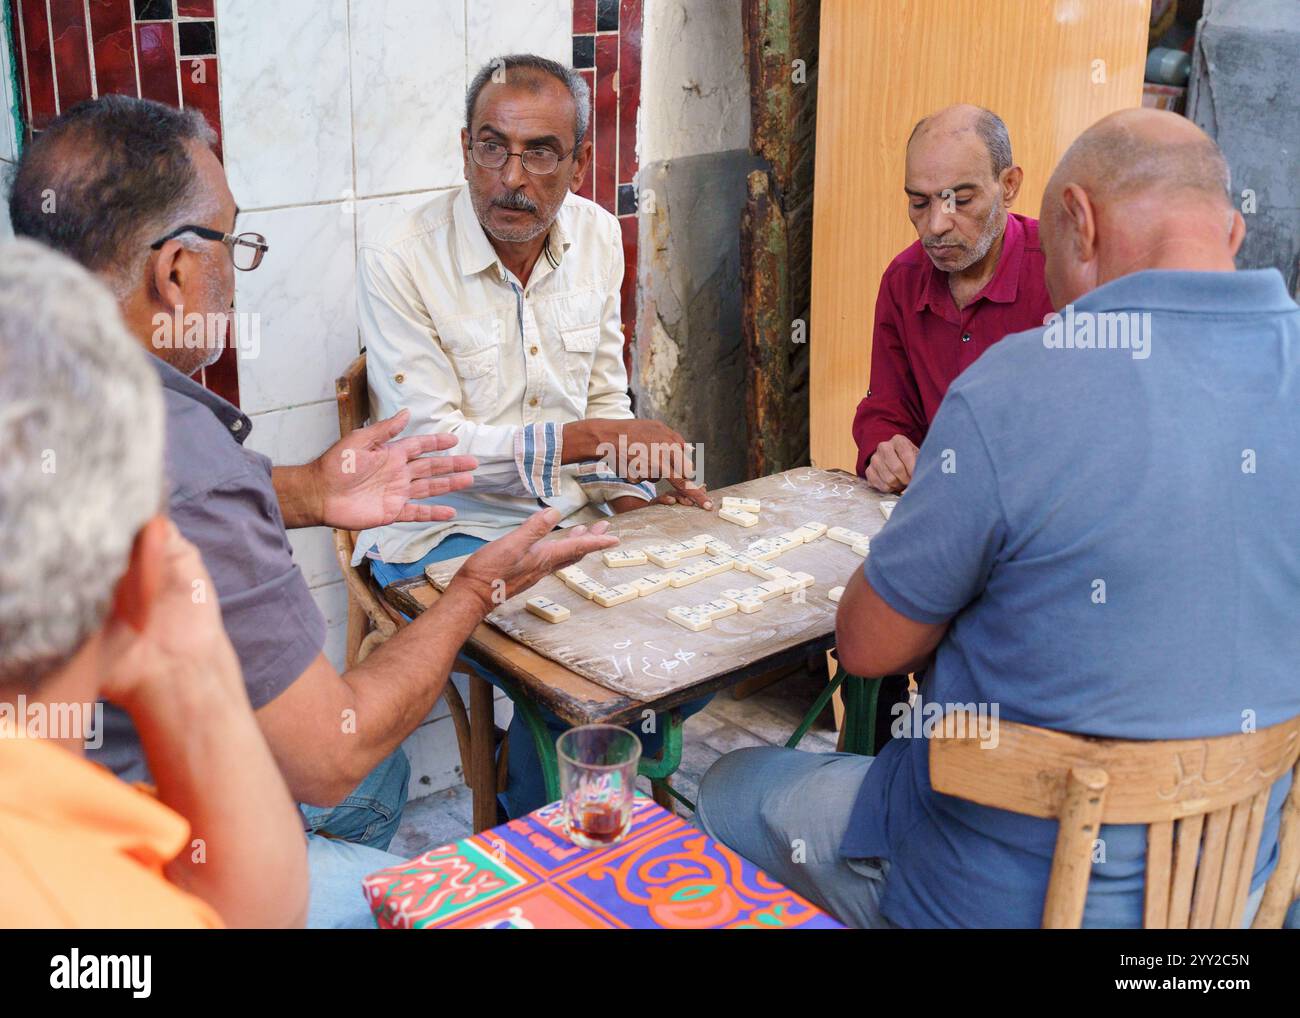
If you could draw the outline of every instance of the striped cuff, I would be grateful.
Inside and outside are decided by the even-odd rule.
[[[515,459],[524,488],[532,496],[540,498],[558,497],[562,452],[562,425],[555,422],[542,422],[521,427],[516,431],[514,447]]]
[[[653,501],[657,495],[655,487],[649,482],[630,482],[618,477],[604,460],[580,464],[575,478],[591,502],[607,502],[611,499],[626,496],[634,496],[646,501]]]

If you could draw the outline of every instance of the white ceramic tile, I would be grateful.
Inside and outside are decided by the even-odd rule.
[[[238,229],[261,232],[270,246],[258,270],[237,274],[236,311],[258,316],[257,343],[249,343],[238,358],[241,406],[249,414],[334,398],[335,382],[359,352],[355,306],[355,271],[354,212],[347,202],[241,214]],[[252,324],[239,326],[251,334]]]
[[[356,228],[358,244],[380,237],[387,228],[441,193],[437,189],[406,194],[359,200],[354,203],[356,212]]]
[[[572,61],[572,23],[571,0],[494,0],[490,3],[471,1],[467,6],[467,74],[470,79],[482,66],[494,57],[518,53],[531,53],[555,60],[569,67]]]
[[[448,715],[438,720],[420,725],[402,744],[411,766],[408,798],[416,798],[463,783],[464,778],[453,721]]]
[[[325,655],[337,671],[343,672],[346,648],[347,597],[345,585],[341,582],[316,588],[311,591],[313,597],[326,620],[326,636],[324,650]]]
[[[325,527],[290,529],[288,533],[293,552],[294,560],[303,572],[309,587],[313,588],[339,582],[343,579],[334,545],[333,530]]]
[[[248,446],[270,457],[275,465],[299,465],[314,459],[338,439],[338,422],[336,405],[331,401],[252,415],[252,431],[247,441]]]
[[[353,192],[347,0],[218,0],[216,14],[225,165],[236,200],[246,209],[342,199]]]
[[[445,0],[366,0],[350,4],[351,76],[357,195],[361,197],[453,185],[463,179],[458,132],[466,83],[464,65],[465,38],[463,5]]]

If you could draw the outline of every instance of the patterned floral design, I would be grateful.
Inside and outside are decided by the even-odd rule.
[[[566,840],[558,803],[545,807],[526,817],[429,852],[409,862],[371,875],[365,882],[366,893],[380,926],[391,928],[652,928],[677,929],[758,928],[840,928],[836,921],[726,848],[645,798],[637,798],[630,836],[621,844],[587,851]]]

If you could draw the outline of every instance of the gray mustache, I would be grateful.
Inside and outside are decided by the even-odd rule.
[[[515,192],[505,197],[492,199],[492,204],[503,209],[531,212],[537,212],[536,204],[520,192]]]

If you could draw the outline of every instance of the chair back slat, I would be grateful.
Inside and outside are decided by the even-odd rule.
[[[1058,832],[1042,921],[1043,928],[1060,929],[1076,928],[1082,923],[1094,845],[1099,835],[1104,804],[1108,789],[1108,776],[1103,770],[1078,768],[1070,771],[1067,778],[1065,797],[1060,814]]]
[[[1195,929],[1210,929],[1219,891],[1231,818],[1235,806],[1228,806],[1214,811],[1207,816],[1197,868],[1196,885],[1194,889],[1190,926]]]
[[[1171,886],[1174,821],[1157,821],[1148,827],[1144,901],[1144,928],[1167,928]]]
[[[1239,802],[1233,807],[1227,833],[1220,882],[1210,922],[1211,928],[1225,928],[1230,925],[1238,886],[1238,878],[1243,869],[1246,835],[1252,808],[1257,796]]]
[[[1300,765],[1296,765],[1292,775],[1292,786],[1283,810],[1279,838],[1278,861],[1274,872],[1267,885],[1252,927],[1256,929],[1279,929],[1288,908],[1300,891]]]
[[[370,416],[370,402],[366,371],[366,354],[362,353],[348,366],[343,375],[336,379],[336,400],[338,413],[340,436],[345,436],[351,432],[366,425]]]
[[[980,730],[974,711],[951,711],[930,746],[930,780],[935,791],[987,806],[1058,821],[1059,826],[1043,920],[1043,926],[1078,926],[1082,920],[1094,846],[1102,824],[1139,824],[1149,827],[1143,925],[1178,929],[1232,926],[1241,924],[1271,788],[1300,759],[1300,717],[1255,732],[1191,740],[1132,741],[1086,737],[1008,722],[999,723],[994,733]],[[1254,925],[1279,924],[1300,875],[1300,796],[1294,784],[1286,805],[1279,862]]]
[[[404,619],[382,599],[381,592],[366,565],[352,566],[351,561],[355,550],[357,534],[350,531],[335,529],[334,534],[336,553],[349,596],[349,614],[345,654],[346,663],[349,668],[359,661],[367,631],[371,626],[385,639],[405,623]],[[363,351],[336,381],[336,401],[341,438],[368,424],[371,415],[367,375],[367,358]]]

